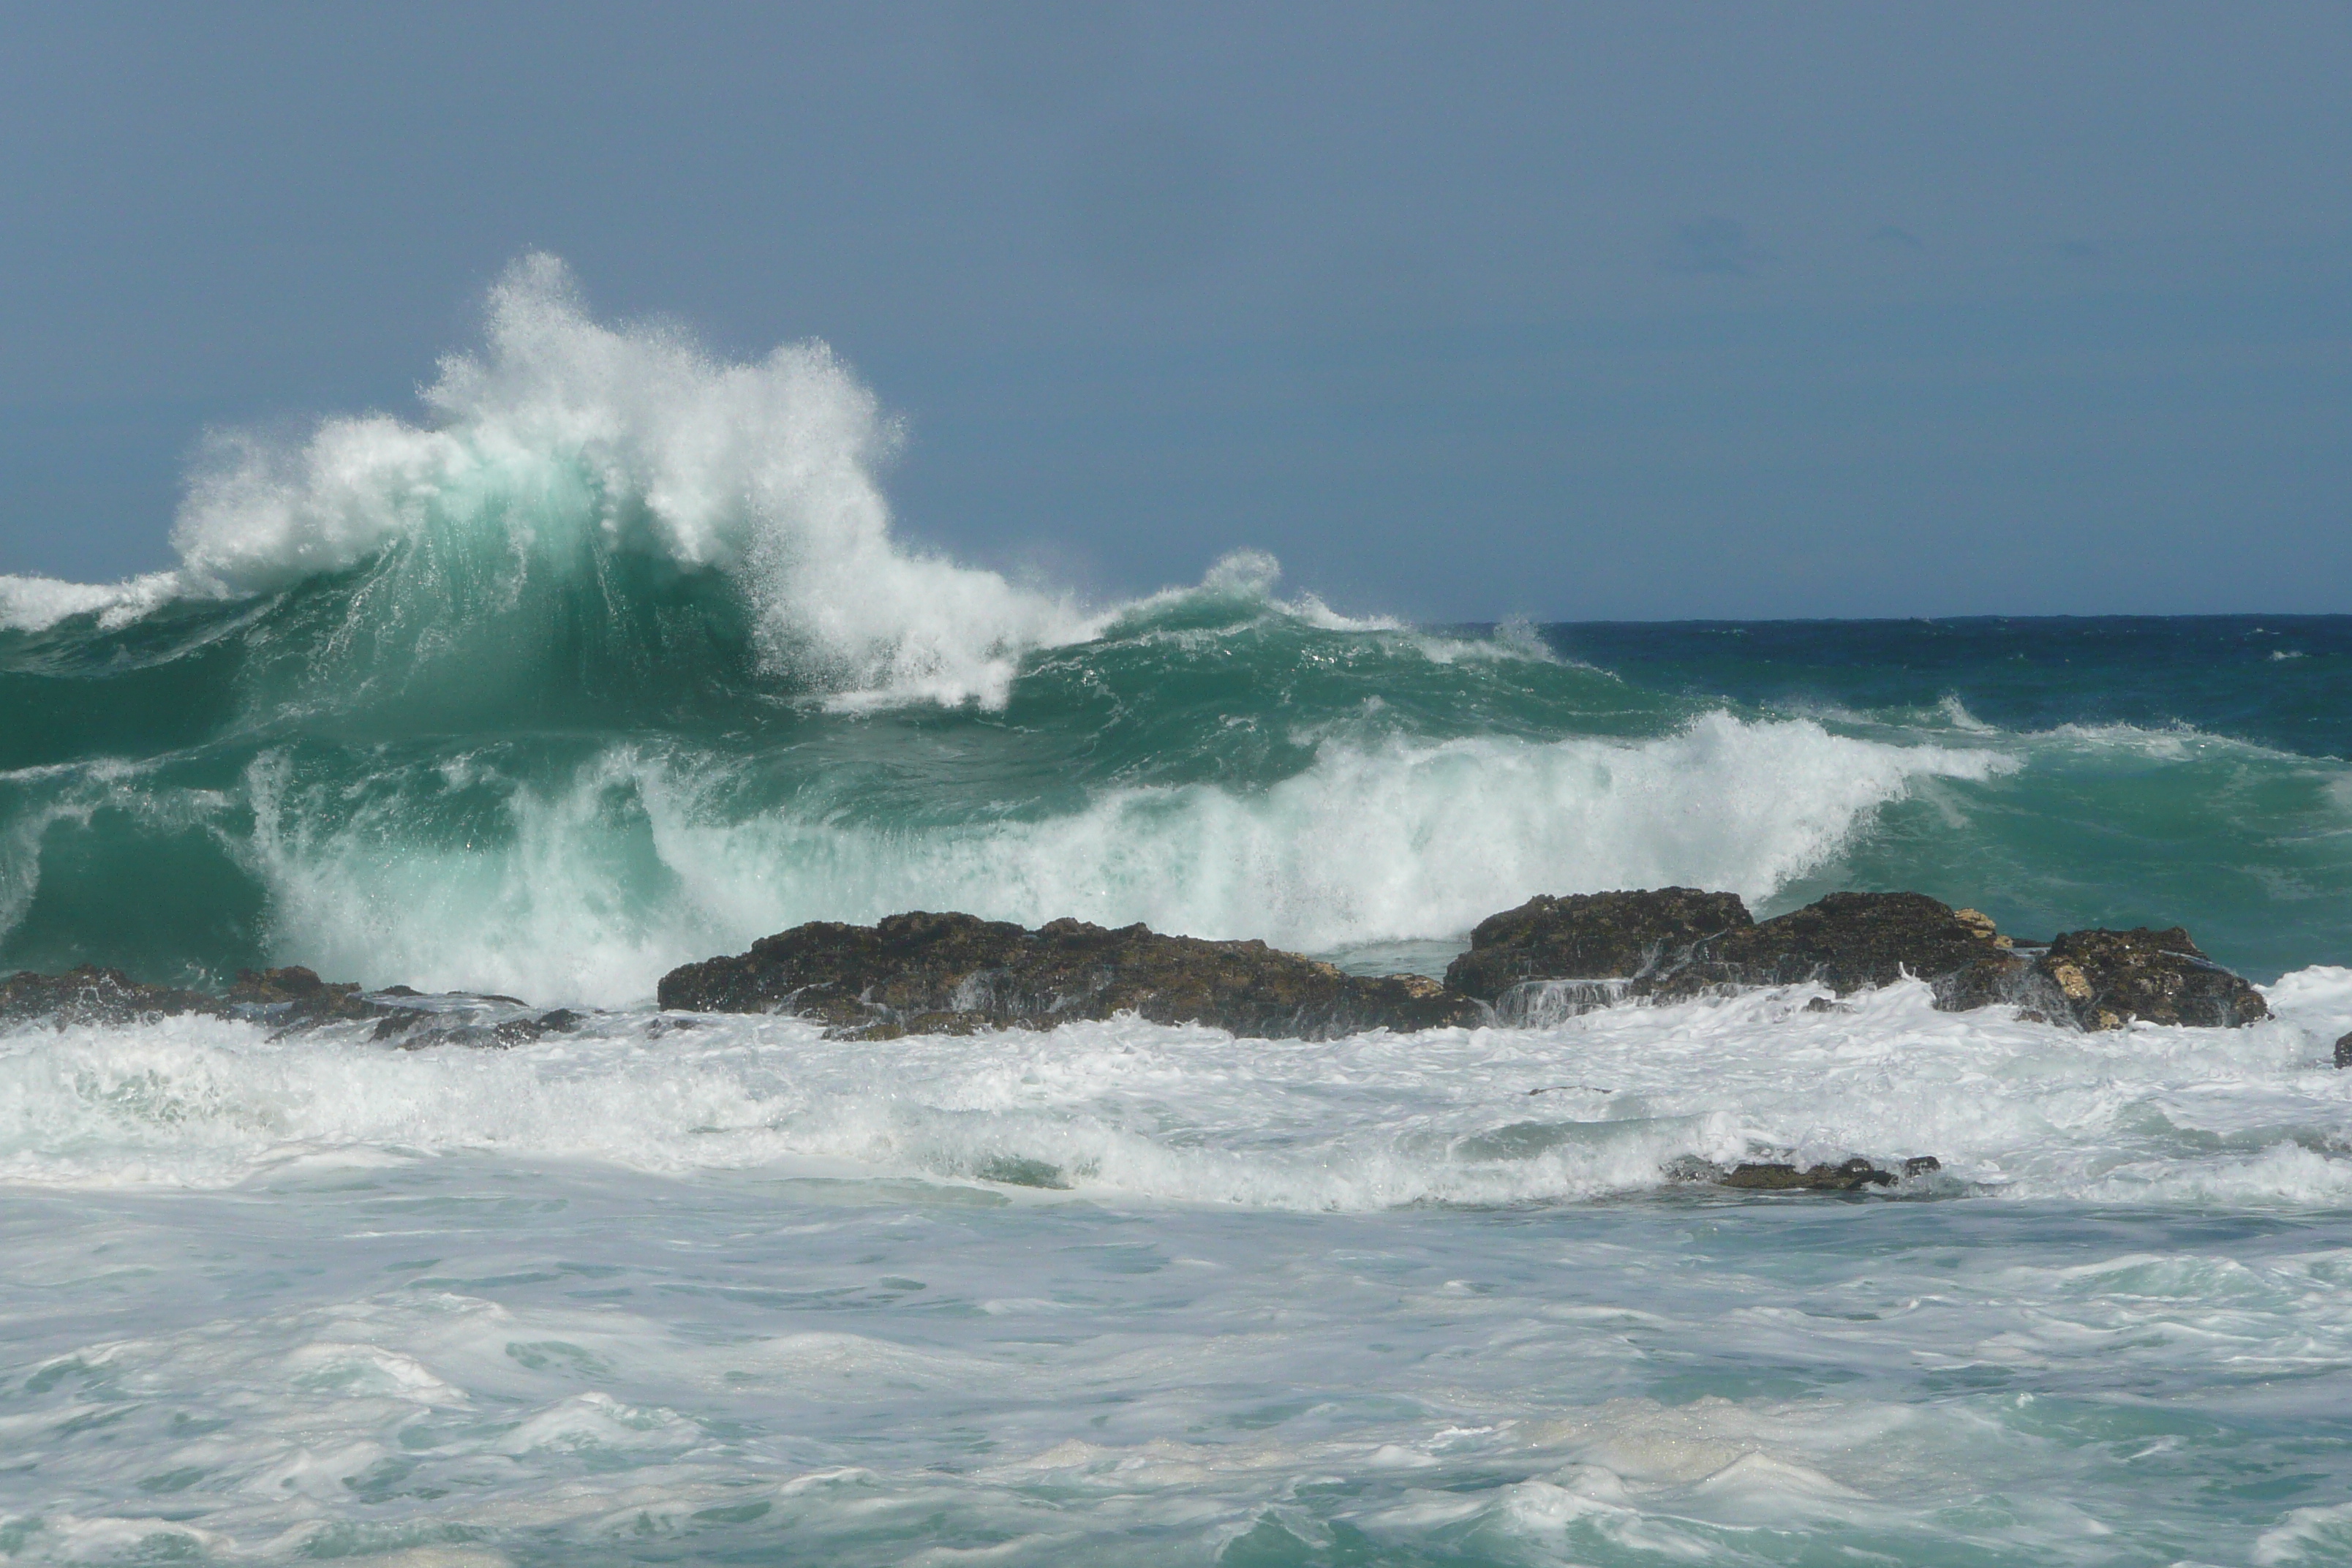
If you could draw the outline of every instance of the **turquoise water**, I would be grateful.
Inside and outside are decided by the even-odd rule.
[[[490,1054],[203,1021],[0,1034],[0,1554],[37,1562],[1378,1563],[2310,1563],[2352,1561],[2345,1397],[2352,1345],[2352,1096],[2329,1058],[2352,1002],[2352,617],[1428,627],[1336,615],[1245,551],[1192,586],[1107,606],[907,550],[874,476],[894,437],[876,399],[816,344],[730,364],[667,332],[597,324],[541,259],[493,293],[486,343],[445,363],[418,417],[330,419],[292,446],[220,440],[192,478],[172,571],[118,585],[0,577],[0,968],[111,963],[156,981],[212,982],[260,963],[596,1009],[582,1034]],[[1476,920],[1534,894],[1675,883],[1735,889],[1767,912],[1844,887],[1911,888],[1987,910],[2012,932],[2175,921],[2267,987],[2278,1019],[2248,1030],[2072,1034],[1998,1010],[1946,1016],[1907,984],[1822,1014],[1805,988],[1507,1028],[1277,1044],[1120,1020],[1037,1034],[832,1043],[793,1019],[666,1019],[650,1004],[660,973],[796,922],[940,907],[1266,940],[1367,968],[1440,969]],[[1677,1160],[1939,1155],[1943,1173],[1861,1199],[1719,1194],[1673,1184]]]

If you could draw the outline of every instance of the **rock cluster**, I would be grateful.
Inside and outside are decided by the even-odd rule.
[[[1843,995],[1911,976],[1929,983],[1940,1008],[1962,1010],[2006,1001],[2041,1017],[2104,1031],[2134,1020],[2232,1027],[2269,1017],[2267,1005],[2249,983],[2208,960],[2182,929],[2069,931],[2043,946],[2021,943],[1997,931],[1989,917],[1915,893],[1841,892],[1772,920],[1754,921],[1737,897],[1677,888],[1533,900],[1476,927],[1470,949],[1448,969],[1448,984],[1496,1006],[1505,1017],[1528,1016],[1540,1001],[1559,1002],[1562,984],[1614,984],[1617,992],[1584,998],[1674,1000],[1750,986],[1815,983]]]
[[[1982,914],[1914,893],[1841,893],[1761,922],[1733,894],[1671,888],[1538,899],[1481,922],[1443,984],[1416,975],[1361,976],[1253,941],[1214,942],[1060,919],[1034,931],[959,913],[909,912],[866,926],[815,921],[756,942],[747,952],[682,966],[659,982],[660,1005],[681,1012],[791,1012],[821,1019],[838,1034],[866,1037],[1053,1026],[1132,1012],[1159,1024],[1206,1024],[1243,1037],[1325,1038],[1381,1027],[1399,1032],[1532,1019],[1624,999],[1671,1001],[1759,985],[1821,984],[1840,996],[1912,976],[1927,982],[1947,1010],[2010,1002],[2023,1015],[2102,1031],[2133,1021],[2233,1027],[2270,1016],[2258,991],[2204,956],[2184,930],[2080,931],[2039,945],[2012,941]],[[0,1019],[111,1024],[181,1014],[244,1018],[289,1029],[373,1020],[373,1038],[393,1045],[510,1045],[576,1027],[582,1019],[565,1009],[541,1014],[510,996],[425,995],[403,986],[371,992],[294,967],[245,973],[222,994],[134,982],[120,971],[86,967],[65,973],[0,977]]]
[[[86,966],[55,975],[24,972],[0,980],[0,1022],[43,1017],[68,1024],[121,1024],[143,1019],[188,1015],[246,1018],[288,1024],[314,1024],[373,1016],[382,1010],[364,997],[357,984],[323,983],[314,972],[299,966],[241,973],[227,992],[220,994],[131,981],[120,970]]]
[[[147,1018],[194,1013],[225,1016],[225,1005],[220,999],[200,993],[133,982],[120,970],[86,966],[54,975],[26,971],[0,980],[0,1023],[47,1018],[62,1024],[119,1025]]]
[[[370,1038],[408,1048],[448,1043],[505,1047],[578,1026],[581,1016],[562,1009],[540,1015],[514,998],[453,994],[427,994],[402,985],[370,993],[356,984],[326,982],[301,965],[241,973],[226,993],[210,993],[132,981],[120,970],[85,966],[56,975],[25,972],[0,979],[0,1025],[39,1019],[61,1026],[124,1024],[184,1016],[241,1019],[273,1026],[282,1033],[332,1024],[376,1021]]]
[[[1113,930],[1066,918],[1034,931],[965,914],[915,912],[889,917],[870,927],[816,921],[761,940],[746,953],[686,965],[663,977],[657,995],[664,1009],[721,1012],[790,1012],[823,1019],[842,1034],[872,1038],[1013,1026],[1040,1028],[1131,1011],[1155,1023],[1202,1023],[1243,1037],[1325,1038],[1381,1027],[1401,1031],[1482,1023],[1486,1011],[1476,1000],[1421,976],[1364,977],[1253,941],[1214,942],[1158,934],[1139,924]]]

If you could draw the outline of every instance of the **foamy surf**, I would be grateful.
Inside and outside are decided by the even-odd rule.
[[[578,1161],[649,1175],[759,1170],[871,1180],[940,1181],[1115,1200],[1314,1212],[1376,1212],[1405,1205],[1571,1202],[1659,1188],[1684,1160],[1938,1156],[1944,1169],[1919,1191],[2018,1199],[2324,1206],[2352,1197],[2352,1089],[2331,1064],[2332,1039],[2352,1022],[2352,984],[2334,969],[2291,975],[2268,992],[2279,1018],[2244,1030],[2136,1027],[2094,1035],[2016,1017],[2011,1008],[1939,1013],[1926,984],[1906,982],[1822,1012],[1806,986],[1677,1005],[1610,1007],[1542,1027],[1375,1033],[1328,1043],[1268,1042],[1134,1020],[885,1042],[825,1039],[814,1023],[782,1017],[672,1019],[640,1009],[598,1014],[583,1033],[507,1050],[385,1048],[359,1027],[274,1038],[257,1026],[187,1017],[131,1028],[26,1026],[0,1042],[0,1177],[42,1186],[232,1186],[289,1165],[396,1163],[480,1152],[531,1161]]]
[[[1559,1026],[1281,1045],[1118,1021],[1026,1034],[843,1043],[789,1019],[716,1019],[650,1035],[650,1014],[609,1014],[562,1044],[416,1051],[185,1019],[133,1030],[31,1030],[0,1040],[0,1173],[12,1188],[0,1413],[25,1463],[0,1473],[0,1542],[25,1562],[356,1556],[373,1562],[797,1561],[1330,1561],[1801,1562],[1803,1551],[2098,1561],[2119,1551],[2315,1562],[2329,1535],[2329,1378],[2352,1359],[2351,1258],[2311,1216],[2339,1208],[2352,1106],[2322,1054],[2347,997],[2341,971],[2273,987],[2281,1020],[2249,1030],[2075,1035],[1991,1013],[1941,1015],[1909,984],[1824,1015],[1794,991],[1588,1015]],[[1880,1197],[1741,1197],[1671,1183],[1677,1156],[1938,1148],[1947,1170]],[[2220,1468],[2276,1489],[2277,1501],[2201,1508],[2192,1479]]]

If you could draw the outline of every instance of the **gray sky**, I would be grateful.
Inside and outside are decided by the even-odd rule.
[[[373,407],[406,414],[439,353],[471,341],[482,289],[528,247],[562,254],[604,313],[674,315],[730,353],[817,335],[837,347],[910,428],[888,489],[910,537],[1108,594],[1192,579],[1225,548],[1260,544],[1340,606],[1450,618],[2352,609],[2352,5],[0,5],[0,570],[106,578],[163,563],[180,471],[203,428]]]

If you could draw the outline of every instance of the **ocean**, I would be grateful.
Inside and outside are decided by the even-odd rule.
[[[355,1025],[296,1034],[206,1017],[0,1031],[0,1557],[29,1563],[1376,1564],[2294,1564],[2352,1561],[2352,1087],[2331,1057],[2352,1005],[2352,616],[1435,626],[1339,614],[1242,551],[1191,586],[1108,605],[921,552],[898,538],[877,475],[898,435],[877,398],[817,344],[730,362],[665,327],[600,324],[539,258],[493,292],[483,344],[444,362],[418,415],[335,417],[290,442],[215,437],[173,530],[177,566],[119,585],[0,577],[0,972],[100,963],[181,985],[296,963],[336,980],[502,994],[589,1014],[581,1030],[507,1049],[392,1049]],[[930,909],[1264,940],[1367,973],[1441,973],[1478,920],[1537,894],[1670,885],[1731,890],[1772,914],[1839,889],[1918,889],[2021,934],[2175,922],[2263,988],[2276,1018],[2247,1028],[2074,1032],[2000,1008],[1944,1014],[1911,982],[1817,1010],[1813,986],[1591,1012],[1551,1025],[1275,1042],[1120,1018],[1035,1032],[842,1041],[797,1018],[663,1016],[660,974],[797,923]],[[1942,1170],[1863,1195],[1742,1193],[1670,1181],[1676,1161],[1861,1155]]]

